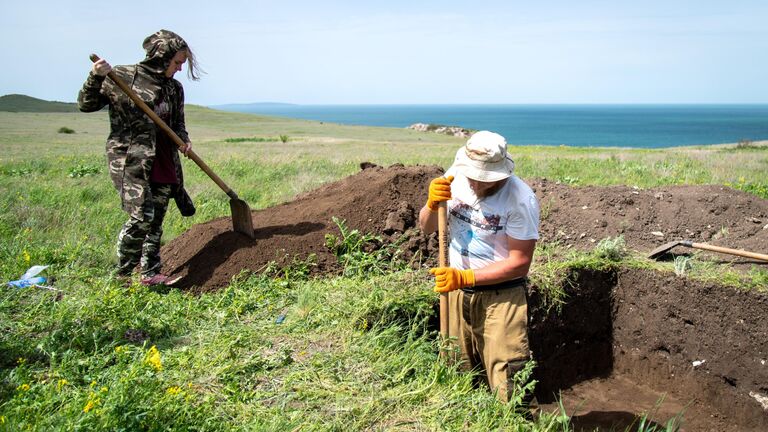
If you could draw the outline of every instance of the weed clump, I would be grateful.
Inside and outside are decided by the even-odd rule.
[[[58,129],[58,133],[68,134],[72,134],[76,133],[75,130],[72,129],[67,127],[62,127]]]
[[[677,256],[674,260],[674,271],[677,276],[681,277],[685,275],[687,271],[692,267],[691,261],[691,257],[683,256]]]
[[[768,183],[760,182],[751,182],[747,181],[744,177],[740,177],[736,183],[726,183],[726,185],[745,192],[755,195],[764,199],[768,199]]]
[[[77,166],[73,167],[70,171],[68,175],[71,178],[79,178],[98,174],[102,171],[98,167],[90,165],[78,164]]]
[[[615,238],[606,238],[600,241],[595,248],[594,253],[595,257],[597,258],[615,262],[621,261],[628,256],[628,251],[626,247],[626,243],[622,235]]]
[[[400,252],[397,244],[384,244],[382,238],[369,233],[365,235],[356,229],[350,230],[345,220],[335,217],[331,218],[340,230],[340,237],[329,233],[325,235],[325,246],[336,256],[343,267],[345,276],[359,276],[382,275],[389,271],[401,269],[405,265],[400,258]]]

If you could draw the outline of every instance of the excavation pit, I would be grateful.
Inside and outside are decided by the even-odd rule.
[[[624,269],[617,271],[603,272],[584,270],[573,271],[566,286],[567,302],[559,312],[542,306],[534,286],[530,298],[530,340],[538,365],[536,372],[538,399],[549,409],[555,409],[555,397],[561,395],[567,413],[572,416],[576,429],[623,430],[632,425],[635,429],[643,413],[649,413],[649,419],[662,425],[677,414],[682,414],[683,431],[768,431],[768,408],[760,397],[768,394],[768,323],[765,319],[768,303],[765,294],[738,290],[647,270]]]

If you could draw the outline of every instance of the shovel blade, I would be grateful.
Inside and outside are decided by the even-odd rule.
[[[677,246],[683,243],[680,241],[673,241],[660,246],[649,253],[648,256],[649,259],[655,259],[660,257],[676,246]]]
[[[240,199],[230,199],[230,207],[232,216],[233,230],[243,234],[253,239],[255,237],[252,218],[251,214],[251,210],[246,202]]]

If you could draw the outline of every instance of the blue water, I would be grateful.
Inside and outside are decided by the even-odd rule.
[[[525,144],[632,147],[645,148],[731,143],[743,140],[768,140],[768,105],[308,105],[252,104],[248,105],[226,105],[215,108],[236,111],[354,125],[405,127],[414,123],[430,123],[493,131],[504,135],[510,144]]]

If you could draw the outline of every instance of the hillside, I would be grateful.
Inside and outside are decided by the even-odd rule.
[[[0,96],[0,111],[17,112],[74,112],[78,111],[76,103],[69,103],[54,101],[48,101],[24,95],[16,94],[10,94],[8,95]]]

